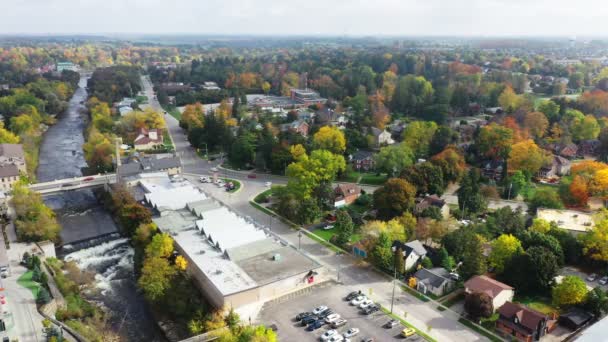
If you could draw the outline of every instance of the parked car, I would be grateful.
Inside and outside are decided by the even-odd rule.
[[[608,276],[606,276],[602,277],[599,281],[599,284],[602,285],[606,285],[608,282]]]
[[[376,312],[380,310],[379,306],[375,305],[371,305],[362,311],[364,315],[369,315]]]
[[[355,298],[351,300],[350,304],[353,305],[358,305],[367,300],[367,297],[364,295],[360,295]]]
[[[96,178],[92,177],[87,177],[85,178],[81,181],[86,181],[84,182],[91,181],[92,181]]]
[[[344,337],[342,335],[338,334],[331,337],[326,341],[331,342],[344,342]]]
[[[8,278],[6,277],[10,276],[10,270],[8,266],[2,266],[4,267],[0,267],[0,276],[3,278]]]
[[[325,230],[330,230],[334,228],[334,225],[332,224],[327,224],[322,228]]]
[[[319,317],[315,315],[311,315],[306,317],[301,320],[301,325],[304,326],[305,326],[314,322],[319,319]]]
[[[398,325],[399,323],[399,321],[395,319],[392,319],[385,324],[384,325],[385,328],[389,328],[389,329],[394,327]]]
[[[342,317],[339,314],[335,313],[332,314],[331,314],[326,317],[325,318],[325,322],[329,324],[334,322],[341,318]]]
[[[320,319],[318,320],[317,320],[308,325],[306,329],[308,331],[313,331],[325,325],[326,323],[324,320]]]
[[[402,330],[401,335],[406,338],[411,336],[415,334],[415,330],[411,328],[406,328]]]
[[[332,314],[334,314],[334,311],[330,309],[329,309],[325,311],[320,314],[319,313],[319,318],[324,318]]]
[[[586,278],[588,282],[589,281],[592,282],[596,280],[597,278],[597,274],[593,273],[591,274]]]
[[[337,328],[346,324],[347,322],[347,320],[343,318],[340,318],[332,323],[332,328],[336,329]]]
[[[354,291],[348,294],[345,298],[346,301],[350,301],[360,295],[361,295],[361,291],[359,289],[358,291]]]
[[[360,341],[363,342],[375,342],[375,340],[373,338],[369,337],[365,338],[364,338]]]
[[[206,176],[203,176],[199,178],[199,181],[202,183],[209,183],[211,182],[211,178]]]
[[[453,280],[458,281],[460,280],[460,276],[459,274],[455,272],[451,272],[450,274],[449,272],[449,277]]]
[[[329,309],[327,306],[323,305],[322,305],[318,307],[314,309],[313,309],[312,313],[316,315],[320,314]]]
[[[372,300],[366,299],[368,300],[363,301],[360,305],[359,303],[359,308],[361,309],[365,309],[370,306],[374,304]]]
[[[352,337],[358,334],[361,331],[357,328],[351,328],[349,329],[342,335],[346,338]]]
[[[212,172],[218,172],[218,169],[215,167],[213,167],[209,170]]]
[[[326,341],[328,340],[333,336],[338,334],[337,330],[333,329],[327,331],[322,335],[320,336],[321,340]]]
[[[255,173],[251,173],[247,175],[247,178],[253,179],[257,178],[257,175]]]
[[[265,186],[269,188],[272,186],[272,182],[268,181],[269,182],[265,182]]]
[[[303,312],[296,315],[295,319],[298,321],[300,321],[305,318],[313,315],[313,313],[311,312]]]

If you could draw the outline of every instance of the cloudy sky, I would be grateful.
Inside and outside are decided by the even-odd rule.
[[[49,0],[2,0],[0,6],[0,34],[25,33],[33,34],[74,33],[197,33],[206,34],[321,35],[388,35],[545,36],[603,36],[608,34],[608,6],[604,0]]]

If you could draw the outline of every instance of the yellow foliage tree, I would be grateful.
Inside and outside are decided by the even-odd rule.
[[[181,271],[185,271],[187,269],[188,263],[186,259],[182,256],[180,255],[176,257],[175,262],[176,267]]]
[[[336,127],[324,126],[314,135],[313,140],[313,145],[315,149],[322,149],[330,151],[336,154],[343,154],[346,149],[346,140],[343,132]]]
[[[186,105],[182,114],[181,119],[181,123],[185,124],[186,128],[190,129],[193,128],[202,128],[204,125],[204,111],[203,107],[201,103],[197,103],[192,105]]]
[[[550,161],[550,155],[545,151],[541,149],[531,140],[525,140],[513,145],[509,154],[508,165],[509,169],[515,171],[520,170],[524,172],[528,172],[531,176],[537,173],[543,165]]]

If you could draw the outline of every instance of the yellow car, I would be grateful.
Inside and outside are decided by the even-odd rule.
[[[409,337],[415,334],[415,330],[411,328],[406,328],[402,330],[401,335],[404,337]]]

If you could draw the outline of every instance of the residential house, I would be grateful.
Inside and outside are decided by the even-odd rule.
[[[366,172],[374,169],[375,165],[374,157],[374,153],[370,151],[362,151],[360,150],[350,155],[350,161],[353,169],[357,171],[362,171]]]
[[[578,147],[576,144],[570,143],[561,148],[562,149],[558,152],[561,156],[569,159],[573,159],[577,156],[578,152]]]
[[[586,157],[596,157],[598,154],[598,149],[600,145],[600,141],[596,139],[591,139],[589,140],[584,140],[579,143],[577,152],[579,157],[583,158]]]
[[[336,208],[348,205],[354,202],[361,194],[361,188],[355,184],[349,183],[340,184],[334,189],[335,197],[334,205]]]
[[[118,106],[118,111],[121,117],[126,115],[131,112],[133,112],[133,108],[130,106],[120,106],[119,108]]]
[[[416,280],[416,289],[420,292],[425,294],[430,293],[436,296],[443,296],[454,288],[455,282],[451,279],[445,276],[447,272],[442,268],[427,269],[423,268],[416,272],[414,276]]]
[[[549,164],[544,166],[539,170],[538,175],[539,178],[547,178],[560,177],[569,174],[571,166],[571,161],[561,156],[554,155]]]
[[[166,172],[170,175],[173,175],[181,173],[181,164],[180,160],[177,156],[166,154],[155,154],[148,156],[134,156],[127,158],[121,160],[121,165],[118,169],[121,177],[129,177],[144,173]]]
[[[391,133],[385,130],[381,130],[375,127],[371,127],[371,134],[373,135],[374,143],[375,147],[379,147],[387,145],[390,145],[394,143]]]
[[[521,341],[527,342],[538,341],[551,330],[556,327],[556,320],[535,310],[529,308],[521,304],[508,301],[498,309],[499,317],[496,323],[496,329],[504,334]]]
[[[415,208],[415,213],[419,215],[423,213],[425,209],[431,207],[435,207],[439,209],[443,218],[448,218],[450,212],[449,207],[445,200],[441,199],[439,196],[434,194],[434,195],[425,196],[424,198],[418,198]]]
[[[297,120],[290,123],[281,125],[280,127],[282,132],[289,131],[294,133],[298,133],[305,137],[307,137],[309,129],[309,125],[306,121],[302,120]]]
[[[427,254],[426,250],[420,241],[415,240],[405,243],[398,241],[393,241],[392,248],[393,252],[395,252],[399,249],[403,250],[404,267],[404,271],[410,270],[418,264]]]
[[[163,138],[161,130],[157,129],[151,129],[141,128],[138,133],[138,136],[134,140],[134,148],[137,150],[150,150],[155,149],[163,145]]]
[[[14,183],[16,183],[19,179],[20,174],[19,170],[17,166],[13,164],[5,164],[0,166],[0,190],[7,192],[11,190]]]
[[[320,125],[338,125],[338,121],[339,115],[336,111],[328,107],[324,107],[324,108],[315,112],[315,122]]]
[[[19,172],[26,173],[26,168],[25,155],[22,144],[0,144],[0,165],[15,165]]]
[[[486,162],[482,170],[482,174],[486,177],[493,180],[498,181],[502,179],[504,174],[504,161],[500,160],[491,160],[487,162]]]
[[[479,293],[485,293],[491,297],[492,299],[494,311],[507,302],[512,300],[514,295],[514,289],[510,286],[498,281],[484,275],[471,277],[467,282],[464,283],[466,294]]]

